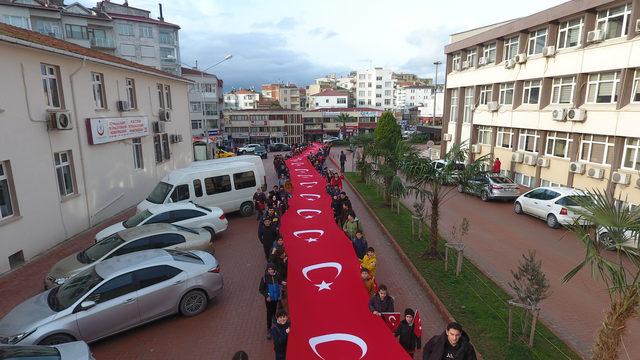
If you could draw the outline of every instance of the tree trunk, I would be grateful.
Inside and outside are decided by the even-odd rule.
[[[439,213],[439,194],[436,189],[432,188],[431,211],[430,224],[430,232],[429,251],[424,254],[426,258],[436,258],[437,256],[438,233]]]
[[[621,298],[614,300],[606,314],[601,327],[598,332],[595,342],[592,349],[593,355],[592,360],[607,360],[618,357],[617,355],[621,340],[626,331],[626,322],[637,314],[640,297],[636,288],[630,291]]]

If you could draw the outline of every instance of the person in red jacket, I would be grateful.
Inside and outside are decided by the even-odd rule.
[[[496,158],[493,164],[492,168],[492,172],[498,174],[496,173],[500,173],[501,169],[501,162],[499,158]]]

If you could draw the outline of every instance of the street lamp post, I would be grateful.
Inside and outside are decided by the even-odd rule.
[[[201,105],[203,117],[203,122],[204,122],[203,126],[205,130],[204,135],[206,139],[207,159],[213,158],[211,145],[209,135],[210,128],[207,120],[205,103],[205,99],[204,92],[202,88],[200,88],[201,94]],[[230,54],[224,57],[223,59],[201,71],[201,78],[202,80],[200,86],[204,83],[204,79],[205,79],[204,75],[206,71],[232,58],[234,56]],[[216,96],[218,95],[216,92]]]
[[[437,125],[435,119],[436,115],[436,110],[437,90],[438,69],[438,68],[440,64],[442,64],[440,61],[435,61],[432,63],[436,66],[435,73],[434,93],[433,118],[432,116],[433,122],[433,126]]]

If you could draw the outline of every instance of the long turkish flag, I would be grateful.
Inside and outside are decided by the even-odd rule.
[[[382,319],[368,310],[368,295],[360,277],[359,264],[350,241],[334,221],[330,196],[325,192],[326,181],[313,167],[305,156],[314,153],[320,148],[320,144],[313,144],[301,155],[287,160],[293,188],[288,210],[282,218],[281,231],[289,259],[288,264],[288,302],[292,322],[287,349],[287,358],[294,359],[409,359]]]

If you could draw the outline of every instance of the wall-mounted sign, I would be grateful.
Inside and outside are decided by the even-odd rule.
[[[92,118],[86,119],[86,126],[88,135],[89,143],[93,145],[100,144],[149,135],[150,132],[148,118],[145,116],[136,116],[134,117],[108,118]]]
[[[375,111],[361,111],[359,114],[360,117],[377,117],[381,116],[381,112]]]

